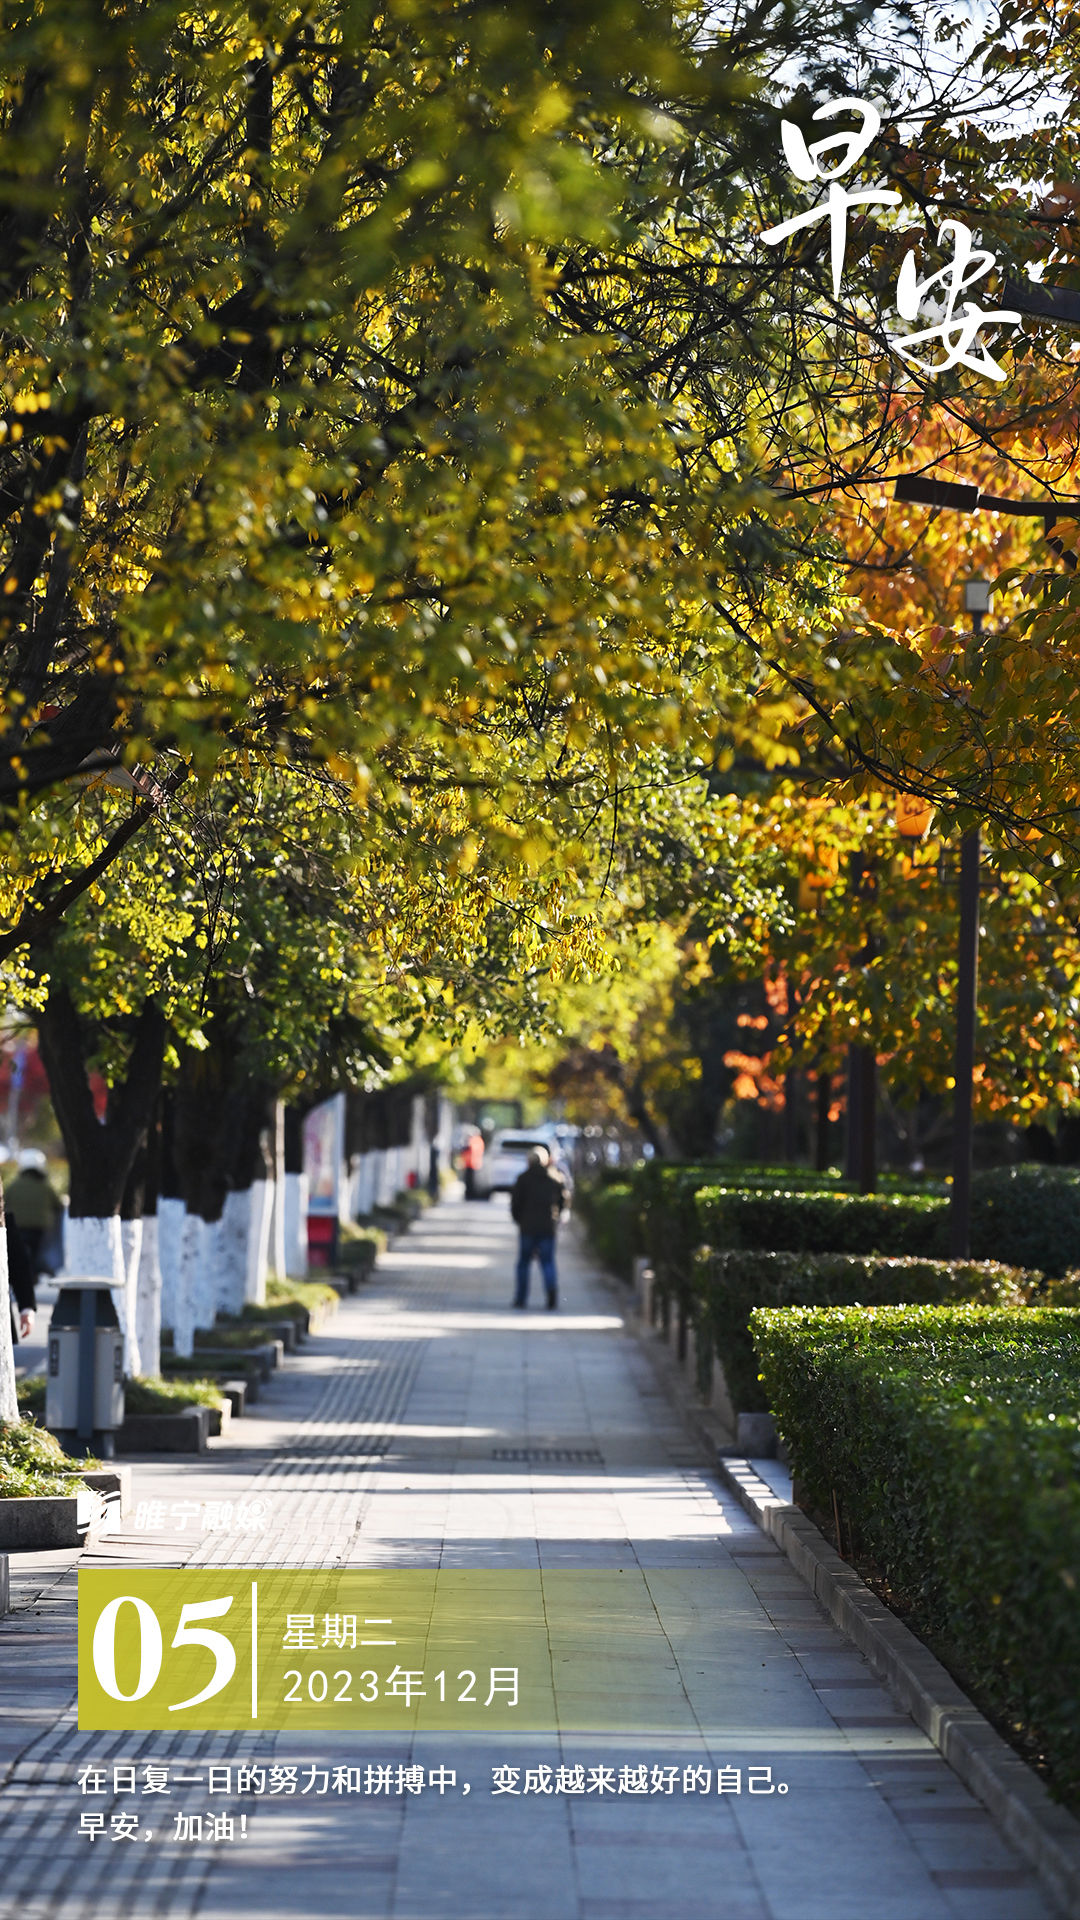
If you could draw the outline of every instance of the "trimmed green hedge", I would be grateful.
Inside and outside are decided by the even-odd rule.
[[[949,1200],[917,1194],[833,1194],[790,1191],[756,1192],[714,1186],[701,1189],[695,1197],[696,1240],[716,1249],[755,1248],[778,1251],[934,1258],[947,1254]]]
[[[770,1403],[758,1375],[758,1362],[750,1330],[751,1314],[759,1308],[965,1303],[1018,1307],[1026,1305],[1039,1291],[1042,1275],[992,1262],[959,1262],[913,1258],[735,1250],[723,1252],[702,1247],[694,1260],[695,1320],[701,1385],[705,1387],[713,1354],[721,1363],[735,1412],[767,1410]]]
[[[877,1574],[977,1701],[1019,1737],[1027,1753],[1045,1755],[1055,1787],[1073,1806],[1080,1805],[1080,1310],[1013,1309],[935,1307],[757,1310],[750,1321],[766,1391],[793,1459],[800,1497],[812,1513],[839,1511],[844,1549]]]
[[[589,1243],[599,1261],[622,1279],[631,1282],[638,1235],[638,1210],[633,1188],[627,1182],[598,1184],[579,1183],[575,1190],[574,1207],[583,1222]]]
[[[971,1201],[971,1242],[973,1254],[986,1255],[1038,1268],[1055,1279],[1080,1266],[1080,1169],[1023,1162],[1018,1165],[982,1171],[973,1177]]]
[[[837,1176],[783,1169],[653,1161],[635,1170],[631,1183],[636,1201],[640,1251],[649,1257],[666,1313],[674,1297],[683,1313],[690,1311],[690,1278],[694,1254],[703,1237],[696,1207],[697,1196],[704,1188],[738,1191],[769,1187],[777,1179],[789,1190],[808,1190],[820,1185],[831,1192],[841,1185]]]

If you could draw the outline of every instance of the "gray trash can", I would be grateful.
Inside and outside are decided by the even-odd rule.
[[[114,1455],[114,1432],[124,1418],[123,1340],[112,1295],[112,1283],[105,1277],[84,1276],[67,1280],[60,1286],[49,1329],[45,1424],[72,1456],[96,1454],[108,1459]]]

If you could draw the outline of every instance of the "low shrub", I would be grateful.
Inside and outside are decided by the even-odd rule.
[[[406,1232],[416,1216],[416,1211],[395,1200],[391,1203],[380,1203],[373,1206],[370,1217],[373,1224],[381,1229],[386,1236],[393,1237]]]
[[[971,1196],[971,1252],[1038,1268],[1055,1279],[1080,1266],[1080,1169],[1029,1163],[981,1171],[973,1177]]]
[[[267,1282],[265,1303],[246,1303],[239,1318],[246,1323],[269,1324],[290,1318],[302,1332],[307,1330],[312,1322],[339,1305],[339,1296],[336,1289],[327,1283],[314,1281],[300,1281],[270,1277]]]
[[[628,1282],[633,1278],[633,1262],[637,1246],[637,1208],[633,1188],[627,1183],[596,1185],[580,1184],[575,1191],[574,1204],[583,1221],[589,1243],[598,1260],[611,1271]]]
[[[18,1380],[16,1387],[19,1411],[24,1417],[28,1416],[40,1424],[44,1422],[46,1391],[46,1375],[30,1375]]]
[[[175,1412],[188,1405],[201,1404],[220,1406],[222,1398],[220,1387],[205,1377],[192,1376],[183,1378],[137,1377],[127,1380],[124,1389],[125,1415],[137,1415]],[[17,1388],[20,1411],[40,1423],[45,1419],[46,1379],[44,1375],[34,1375],[20,1381]]]
[[[194,1348],[223,1349],[248,1349],[261,1343],[265,1333],[258,1322],[226,1320],[217,1320],[212,1328],[198,1328],[194,1334]],[[276,1318],[285,1317],[279,1313]]]
[[[735,1411],[766,1411],[771,1403],[758,1376],[758,1361],[750,1329],[751,1315],[759,1308],[970,1302],[999,1306],[1024,1306],[1037,1294],[1043,1276],[993,1262],[967,1262],[869,1255],[817,1254],[754,1250],[716,1251],[703,1247],[695,1257],[693,1292],[697,1347],[703,1387],[714,1353],[722,1367]]]
[[[190,1405],[222,1406],[223,1397],[220,1386],[212,1380],[198,1377],[175,1378],[136,1377],[126,1381],[124,1390],[125,1416],[136,1416],[175,1413]]]
[[[83,1485],[56,1438],[30,1420],[24,1419],[21,1423],[0,1425],[0,1498],[49,1497],[76,1493]],[[80,1463],[80,1467],[98,1464],[89,1460]]]
[[[375,1265],[380,1254],[386,1252],[387,1236],[385,1230],[374,1224],[360,1224],[352,1222],[345,1222],[340,1225],[336,1265],[347,1270],[357,1267],[369,1272]]]
[[[400,1189],[395,1195],[393,1205],[395,1210],[403,1214],[409,1223],[417,1220],[432,1202],[425,1186]]]
[[[754,1248],[779,1251],[935,1258],[947,1253],[949,1203],[946,1198],[919,1194],[812,1193],[793,1191],[758,1192],[714,1186],[699,1189],[693,1201],[697,1241],[717,1249]]]
[[[245,1379],[253,1384],[256,1392],[261,1378],[261,1367],[257,1360],[247,1358],[243,1350],[238,1350],[235,1356],[214,1365],[208,1373],[205,1354],[200,1353],[187,1357],[178,1357],[169,1352],[162,1352],[163,1378],[184,1382],[190,1379],[216,1379],[219,1383],[227,1378]],[[249,1339],[249,1345],[256,1343]]]
[[[810,1511],[839,1513],[843,1547],[875,1575],[977,1700],[1034,1757],[1042,1756],[1058,1792],[1076,1807],[1080,1802],[1080,1313],[1062,1308],[917,1307],[757,1310],[750,1321],[767,1395],[793,1459],[801,1499]]]

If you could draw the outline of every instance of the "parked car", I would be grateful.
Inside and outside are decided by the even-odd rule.
[[[540,1130],[533,1132],[516,1129],[503,1129],[494,1134],[477,1177],[477,1191],[485,1195],[511,1191],[518,1177],[527,1167],[530,1153],[538,1148],[545,1148],[551,1155],[552,1163],[565,1173],[557,1145]]]

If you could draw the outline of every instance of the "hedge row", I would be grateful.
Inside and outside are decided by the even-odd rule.
[[[1055,1279],[1080,1265],[1080,1169],[1028,1163],[976,1173],[973,1180],[971,1233],[973,1254],[992,1251],[994,1257],[1020,1265],[1037,1267]]]
[[[843,1190],[837,1176],[782,1169],[726,1167],[653,1161],[634,1171],[632,1185],[637,1207],[638,1250],[648,1257],[662,1294],[677,1297],[683,1310],[688,1310],[691,1269],[694,1255],[703,1238],[697,1211],[697,1196],[703,1189],[741,1191],[781,1186],[784,1191]]]
[[[770,1400],[758,1374],[758,1363],[751,1331],[751,1315],[760,1308],[898,1305],[920,1303],[970,1302],[1003,1307],[1024,1307],[1039,1290],[1042,1275],[992,1262],[955,1262],[942,1260],[747,1250],[719,1252],[703,1247],[696,1257],[693,1277],[694,1313],[701,1386],[706,1387],[713,1355],[720,1361],[735,1412],[769,1410]]]
[[[948,1252],[949,1202],[944,1195],[891,1189],[870,1196],[850,1192],[829,1176],[787,1172],[770,1186],[766,1170],[738,1169],[739,1179],[724,1168],[654,1163],[634,1173],[632,1184],[638,1204],[641,1244],[663,1284],[685,1294],[692,1260],[698,1246],[763,1248],[769,1250],[940,1257]],[[971,1252],[974,1259],[993,1259],[1058,1277],[1080,1266],[1080,1169],[1025,1163],[976,1173],[972,1186]]]
[[[801,1499],[812,1512],[839,1512],[844,1550],[876,1572],[979,1703],[1022,1737],[1028,1752],[1045,1754],[1057,1790],[1076,1806],[1080,1796],[1080,1311],[1044,1308],[912,1307],[757,1310],[750,1320],[767,1396],[792,1455]]]
[[[789,1252],[871,1254],[929,1258],[947,1254],[949,1200],[925,1195],[785,1192],[758,1192],[713,1186],[698,1190],[694,1205],[697,1243],[720,1249],[755,1248]]]
[[[632,1185],[608,1182],[603,1184],[581,1183],[575,1188],[574,1205],[583,1222],[591,1245],[597,1257],[605,1266],[629,1283],[633,1277],[633,1261],[637,1249],[638,1227],[638,1207]]]

